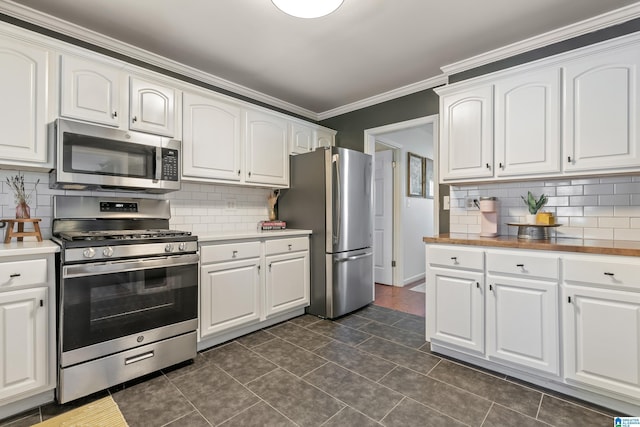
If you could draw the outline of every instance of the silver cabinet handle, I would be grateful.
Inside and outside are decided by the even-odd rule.
[[[343,262],[355,260],[367,257],[372,256],[372,253],[361,253],[363,254],[359,254],[352,256],[335,260],[335,262]]]
[[[288,244],[288,250],[291,251],[292,249],[292,244]]]
[[[137,116],[133,116],[132,118],[132,122],[134,123],[137,122]]]
[[[236,258],[238,253],[237,249],[236,251],[235,249],[232,253],[232,258]]]

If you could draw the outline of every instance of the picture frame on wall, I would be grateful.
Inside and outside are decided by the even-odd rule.
[[[408,152],[407,171],[407,193],[408,197],[417,197],[426,198],[426,158],[418,155],[414,153]]]

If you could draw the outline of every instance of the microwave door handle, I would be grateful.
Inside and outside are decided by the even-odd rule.
[[[154,166],[154,178],[156,181],[160,181],[161,177],[162,169],[162,147],[156,147],[156,152]]]

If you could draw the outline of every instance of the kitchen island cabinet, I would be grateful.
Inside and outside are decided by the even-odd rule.
[[[284,230],[268,232],[227,233],[215,236],[199,236],[201,259],[200,298],[198,350],[204,349],[265,327],[303,314],[310,297],[309,230]]]
[[[459,235],[425,236],[427,265],[426,320],[427,339],[433,351],[589,401],[628,414],[635,414],[640,407],[640,261],[640,243],[571,239],[525,240],[512,237],[481,238],[475,235]],[[483,291],[484,316],[471,315],[479,310],[476,305],[465,304],[465,298],[442,299],[437,284],[451,287],[444,294],[454,294],[456,282],[439,280],[443,260],[463,257],[471,250],[485,259],[484,269],[477,272],[477,290],[470,286],[457,294],[467,296],[478,290]],[[481,331],[475,334],[484,336],[484,347],[468,348],[464,343],[465,331],[471,328],[472,322],[479,322]],[[468,328],[452,329],[451,338],[441,333],[441,312]]]

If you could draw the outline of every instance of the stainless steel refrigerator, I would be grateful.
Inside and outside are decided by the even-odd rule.
[[[278,215],[290,228],[311,229],[311,300],[306,312],[326,318],[335,318],[365,306],[374,301],[373,262],[372,248],[373,234],[372,156],[360,152],[343,148],[332,147],[290,157],[290,188],[281,192],[278,202]]]

